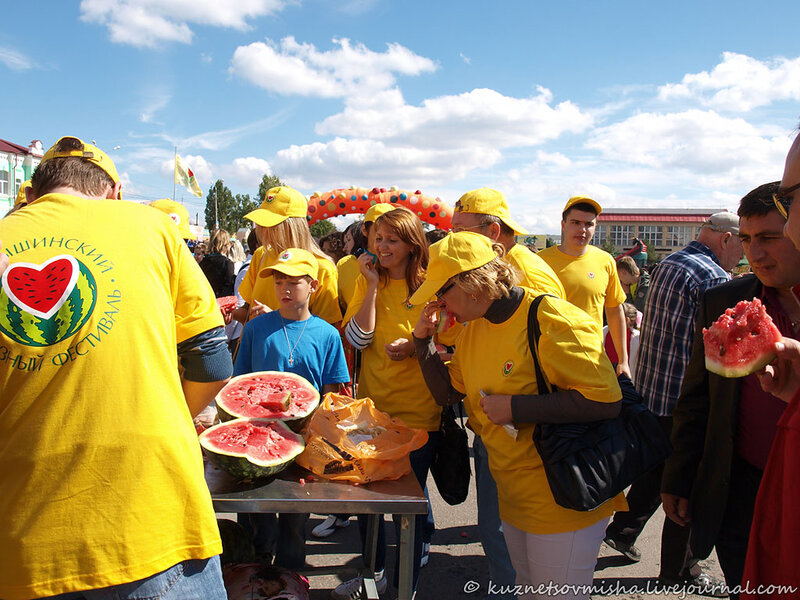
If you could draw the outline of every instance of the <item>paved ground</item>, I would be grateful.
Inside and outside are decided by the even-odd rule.
[[[421,573],[417,594],[418,600],[430,600],[483,599],[488,583],[487,563],[479,540],[477,528],[477,513],[474,485],[466,502],[458,506],[449,506],[441,500],[431,479],[429,483],[437,529],[433,539],[430,561]],[[643,555],[642,562],[633,564],[603,544],[595,573],[595,584],[606,589],[611,589],[653,586],[659,570],[660,533],[665,513],[659,509],[645,529],[638,543]],[[308,524],[307,563],[317,566],[347,565],[356,570],[361,563],[358,530],[355,518],[351,519],[351,525],[322,540],[311,539],[310,530],[325,517],[313,514]],[[311,600],[328,600],[331,589],[342,580],[338,575],[311,575]],[[672,594],[604,593],[592,597],[625,600],[643,600],[648,597],[657,598],[702,598],[698,596]],[[387,530],[390,546],[387,561],[391,581],[394,557],[393,542],[393,529],[387,517]],[[709,572],[722,579],[714,554],[704,563]],[[397,594],[391,589],[381,597],[391,599]],[[476,587],[472,582],[476,582],[478,589],[469,593],[464,589]]]

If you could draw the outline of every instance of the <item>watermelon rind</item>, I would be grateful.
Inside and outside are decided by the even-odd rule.
[[[213,464],[238,479],[253,479],[273,476],[286,469],[305,448],[305,444],[302,436],[292,431],[281,422],[270,419],[236,419],[213,426],[200,433],[198,440],[206,455]],[[241,423],[251,423],[257,426],[261,425],[271,427],[281,433],[283,437],[291,443],[290,449],[279,458],[272,460],[259,460],[248,454],[246,446],[241,451],[223,450],[214,439],[228,428],[234,427]]]
[[[774,353],[770,354],[766,354],[757,360],[749,362],[743,365],[725,365],[718,361],[714,360],[708,356],[705,357],[705,366],[708,371],[727,378],[736,378],[745,377],[757,372],[774,360],[777,356]]]
[[[220,390],[215,399],[220,420],[224,422],[240,418],[259,418],[283,421],[292,431],[300,432],[320,404],[320,396],[318,391],[308,380],[301,376],[293,373],[273,371],[260,371],[234,377]],[[309,396],[309,400],[304,410],[298,410],[290,398],[288,408],[282,410],[268,411],[268,413],[255,415],[248,410],[234,405],[228,396],[231,391],[251,380],[268,379],[272,377],[278,378],[284,381],[288,380],[303,389],[303,393]]]

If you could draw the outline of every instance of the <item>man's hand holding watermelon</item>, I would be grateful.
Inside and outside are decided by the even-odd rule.
[[[800,342],[789,338],[784,338],[779,342],[775,342],[774,349],[777,359],[765,367],[758,375],[762,388],[767,392],[788,403],[800,390]]]

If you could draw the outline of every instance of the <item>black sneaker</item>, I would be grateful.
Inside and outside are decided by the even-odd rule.
[[[641,559],[641,553],[637,547],[633,543],[629,543],[617,540],[609,536],[604,538],[604,542],[610,547],[626,557],[633,562],[639,562]]]
[[[718,598],[725,598],[729,596],[728,588],[725,582],[716,578],[705,572],[700,572],[698,575],[687,578],[672,578],[660,576],[658,580],[659,585],[672,591]]]

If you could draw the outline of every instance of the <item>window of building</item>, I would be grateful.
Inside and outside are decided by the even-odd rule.
[[[663,246],[663,228],[659,225],[653,225],[649,226],[639,226],[639,238],[648,243],[655,246]]]
[[[666,226],[666,245],[674,247],[685,247],[689,242],[691,238],[691,227],[683,226]]]
[[[622,248],[625,247],[631,247],[633,243],[632,240],[636,235],[634,226],[630,225],[613,225],[609,227],[609,238],[612,244],[616,247]]]
[[[10,196],[9,192],[10,188],[9,185],[10,173],[7,165],[0,164],[0,195]]]
[[[593,239],[591,243],[599,247],[603,245],[606,241],[607,237],[607,232],[608,226],[604,225],[597,225]]]

